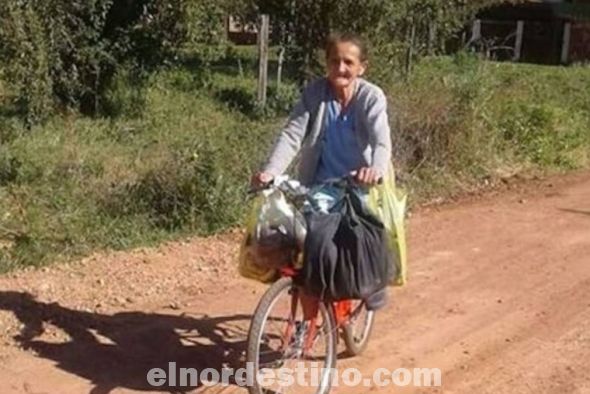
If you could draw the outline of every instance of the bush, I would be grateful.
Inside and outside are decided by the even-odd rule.
[[[16,181],[18,177],[19,169],[22,164],[20,160],[11,155],[3,148],[0,152],[0,186],[5,186],[10,184]]]
[[[113,118],[124,116],[131,117],[131,118],[140,116],[146,104],[146,91],[145,86],[147,82],[147,76],[139,74],[133,70],[133,66],[121,66],[105,88],[102,101],[102,112],[106,115]]]
[[[98,0],[57,0],[53,1],[37,0],[7,0],[0,3],[0,63],[5,66],[7,81],[13,85],[19,110],[29,125],[35,124],[53,114],[55,106],[78,109],[89,114],[96,114],[104,109],[103,96],[113,77],[124,63],[133,72],[140,76],[175,56],[184,43],[189,42],[193,44],[203,43],[214,49],[215,40],[223,39],[218,33],[223,27],[220,17],[221,7],[218,2],[206,0],[134,0],[130,1]],[[208,49],[202,55],[207,58],[213,56]]]
[[[589,141],[587,125],[578,115],[574,115],[569,111],[544,104],[514,102],[510,102],[505,105],[504,117],[498,122],[497,127],[500,134],[508,143],[507,149],[514,151],[522,159],[544,167],[576,168],[576,159],[570,154],[583,146]]]
[[[239,111],[253,119],[272,118],[290,112],[301,94],[294,84],[282,84],[278,86],[274,84],[269,85],[267,93],[267,104],[263,107],[259,105],[252,82],[244,84],[220,89],[216,91],[216,97],[230,108]]]
[[[419,62],[410,78],[388,86],[386,90],[392,99],[391,109],[394,134],[393,154],[399,174],[416,199],[435,198],[449,193],[453,194],[491,184],[499,178],[515,174],[523,170],[540,172],[572,169],[587,165],[590,158],[590,109],[583,97],[587,97],[586,88],[590,82],[590,68],[571,68],[488,62],[470,54],[460,53],[454,56],[426,58]]]
[[[240,198],[244,193],[246,175],[241,171],[231,171],[223,166],[225,154],[232,154],[205,144],[193,150],[178,151],[158,167],[150,170],[133,181],[116,185],[100,204],[104,213],[113,217],[146,215],[151,225],[170,232],[181,230],[207,233],[225,228],[240,220],[242,205]]]

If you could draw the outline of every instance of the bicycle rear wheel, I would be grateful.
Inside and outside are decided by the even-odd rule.
[[[331,370],[336,364],[336,327],[332,310],[323,303],[319,302],[317,318],[313,319],[304,318],[304,311],[299,288],[294,286],[292,278],[284,277],[273,284],[262,297],[255,311],[249,331],[246,361],[253,366],[254,378],[249,387],[249,394],[278,393],[325,394],[329,392],[331,384]],[[304,381],[297,379],[300,368],[307,368]],[[280,377],[261,382],[256,378],[261,375],[268,377]]]
[[[342,336],[344,340],[347,352],[349,355],[354,356],[361,354],[366,349],[374,324],[375,311],[366,309],[366,302],[359,300],[354,300],[351,310],[351,315],[348,322],[342,327]]]

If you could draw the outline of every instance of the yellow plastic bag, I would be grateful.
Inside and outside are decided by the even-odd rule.
[[[239,274],[246,278],[255,280],[264,283],[270,283],[276,280],[277,270],[260,264],[257,262],[256,255],[253,250],[252,243],[259,212],[261,207],[265,200],[263,196],[257,196],[254,201],[253,206],[248,216],[246,224],[246,233],[240,246],[238,269]]]
[[[395,173],[392,165],[390,165],[388,172],[384,179],[383,183],[370,189],[368,204],[369,208],[383,223],[387,231],[389,246],[394,254],[396,266],[396,275],[390,284],[394,286],[401,286],[405,284],[407,280],[407,250],[405,228],[405,216],[407,201],[407,195],[400,190],[396,188],[395,179]]]

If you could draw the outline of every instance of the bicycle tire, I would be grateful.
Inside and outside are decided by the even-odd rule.
[[[366,305],[363,301],[363,307],[367,314],[364,324],[362,326],[362,334],[360,338],[355,337],[355,333],[354,326],[350,324],[347,324],[342,327],[342,335],[348,355],[353,356],[359,355],[366,349],[373,329],[375,316],[375,311],[370,310],[366,310]]]
[[[282,277],[272,284],[267,290],[261,298],[252,319],[248,334],[247,345],[246,362],[254,364],[254,379],[248,386],[249,394],[265,394],[273,391],[263,389],[258,383],[256,379],[256,375],[259,369],[259,353],[264,325],[273,306],[279,295],[285,290],[293,286],[293,279],[289,277]],[[335,320],[333,312],[331,308],[327,307],[325,303],[321,302],[319,306],[319,313],[324,318],[328,325],[327,329],[328,341],[328,360],[326,368],[334,368],[336,364],[337,354],[337,332]],[[316,394],[326,394],[330,391],[331,385],[331,376],[321,378],[322,384],[317,389]]]

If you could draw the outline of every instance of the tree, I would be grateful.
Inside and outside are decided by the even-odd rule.
[[[295,67],[298,80],[302,82],[321,71],[321,58],[317,55],[329,33],[336,30],[355,32],[365,36],[374,53],[379,55],[372,58],[374,65],[371,69],[377,79],[387,79],[409,70],[409,64],[414,60],[426,54],[445,53],[447,44],[481,8],[502,2],[498,0],[481,0],[477,1],[457,0],[367,0],[362,2],[350,0],[341,0],[337,2],[326,0],[249,0],[231,9],[246,22],[255,20],[256,16],[261,13],[269,14],[276,42],[285,48],[291,65]]]
[[[57,106],[77,109],[89,114],[95,114],[101,112],[103,95],[116,71],[126,64],[138,75],[159,66],[175,56],[186,43],[203,44],[202,56],[207,56],[216,43],[223,40],[223,16],[225,12],[222,2],[210,0],[5,0],[0,3],[0,62],[16,95],[16,105],[28,124],[39,122],[51,114]]]

